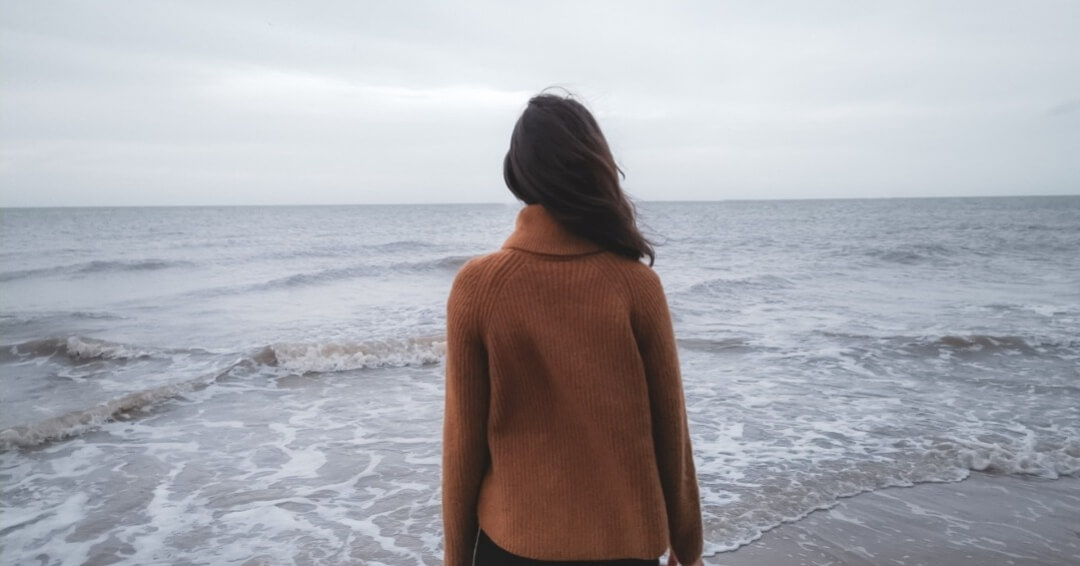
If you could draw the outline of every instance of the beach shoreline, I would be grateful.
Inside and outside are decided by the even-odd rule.
[[[1080,478],[1066,477],[1055,480],[974,472],[966,480],[954,483],[930,483],[872,491],[841,500],[828,509],[817,511],[799,520],[777,526],[744,547],[705,558],[705,563],[728,566],[790,564],[846,566],[851,565],[893,564],[910,566],[943,564],[954,565],[997,564],[1022,566],[1080,564]]]

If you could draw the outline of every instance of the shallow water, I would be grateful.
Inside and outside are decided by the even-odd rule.
[[[827,510],[816,512],[804,519],[767,532],[761,539],[732,553],[720,554],[715,563],[725,566],[759,566],[763,564],[797,564],[809,566],[863,566],[869,564],[887,564],[901,566],[982,566],[986,565],[1051,566],[1080,563],[1080,486],[1080,478],[1065,478],[1049,481],[1036,478],[976,473],[962,483],[922,484],[912,487],[884,489],[842,500]]]
[[[0,372],[0,485],[4,558],[45,563],[349,563],[438,563],[441,554],[438,493],[445,297],[456,269],[469,257],[496,248],[512,228],[516,207],[497,205],[4,210],[0,256]],[[852,494],[895,485],[963,479],[972,469],[1054,478],[1080,470],[1080,223],[1080,197],[689,203],[644,203],[641,217],[660,243],[656,268],[665,281],[679,338],[710,553],[737,547],[768,529]]]

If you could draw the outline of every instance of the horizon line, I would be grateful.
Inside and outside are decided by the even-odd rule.
[[[230,208],[253,207],[285,207],[378,206],[453,206],[498,205],[519,204],[521,201],[461,201],[459,202],[363,202],[309,203],[198,204],[101,204],[67,205],[0,205],[0,210],[27,209],[72,209],[95,208]],[[1080,197],[1080,193],[1068,194],[1056,194],[1004,195],[947,195],[925,196],[877,196],[855,197],[804,197],[693,199],[631,199],[635,204],[644,203],[690,203],[751,202],[847,201],[872,200],[922,200],[1010,198],[1035,198]]]

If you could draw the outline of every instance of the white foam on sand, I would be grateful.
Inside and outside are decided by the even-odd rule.
[[[1051,481],[1013,476],[974,474],[964,482],[945,484],[924,484],[911,488],[882,490],[842,500],[828,510],[814,513],[803,520],[771,529],[758,540],[734,552],[716,555],[714,563],[730,566],[789,563],[845,565],[880,564],[942,564],[959,565],[1010,564],[1016,566],[1080,563],[1080,540],[1075,536],[1080,524],[1080,480],[1073,478]]]
[[[415,366],[439,363],[445,355],[445,337],[419,337],[347,343],[332,342],[328,343],[281,343],[272,345],[263,353],[255,355],[259,359],[273,359],[279,367],[298,373],[325,373],[370,368]]]

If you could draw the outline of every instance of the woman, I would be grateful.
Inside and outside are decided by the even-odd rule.
[[[620,187],[618,169],[598,124],[584,106],[570,98],[543,93],[532,99],[514,127],[503,175],[511,192],[526,205],[517,216],[516,227],[500,251],[469,261],[456,276],[447,306],[446,402],[443,462],[443,510],[446,566],[530,564],[655,564],[668,547],[682,563],[700,563],[702,531],[699,497],[671,319],[660,280],[651,268],[654,250],[635,225],[634,208]]]

